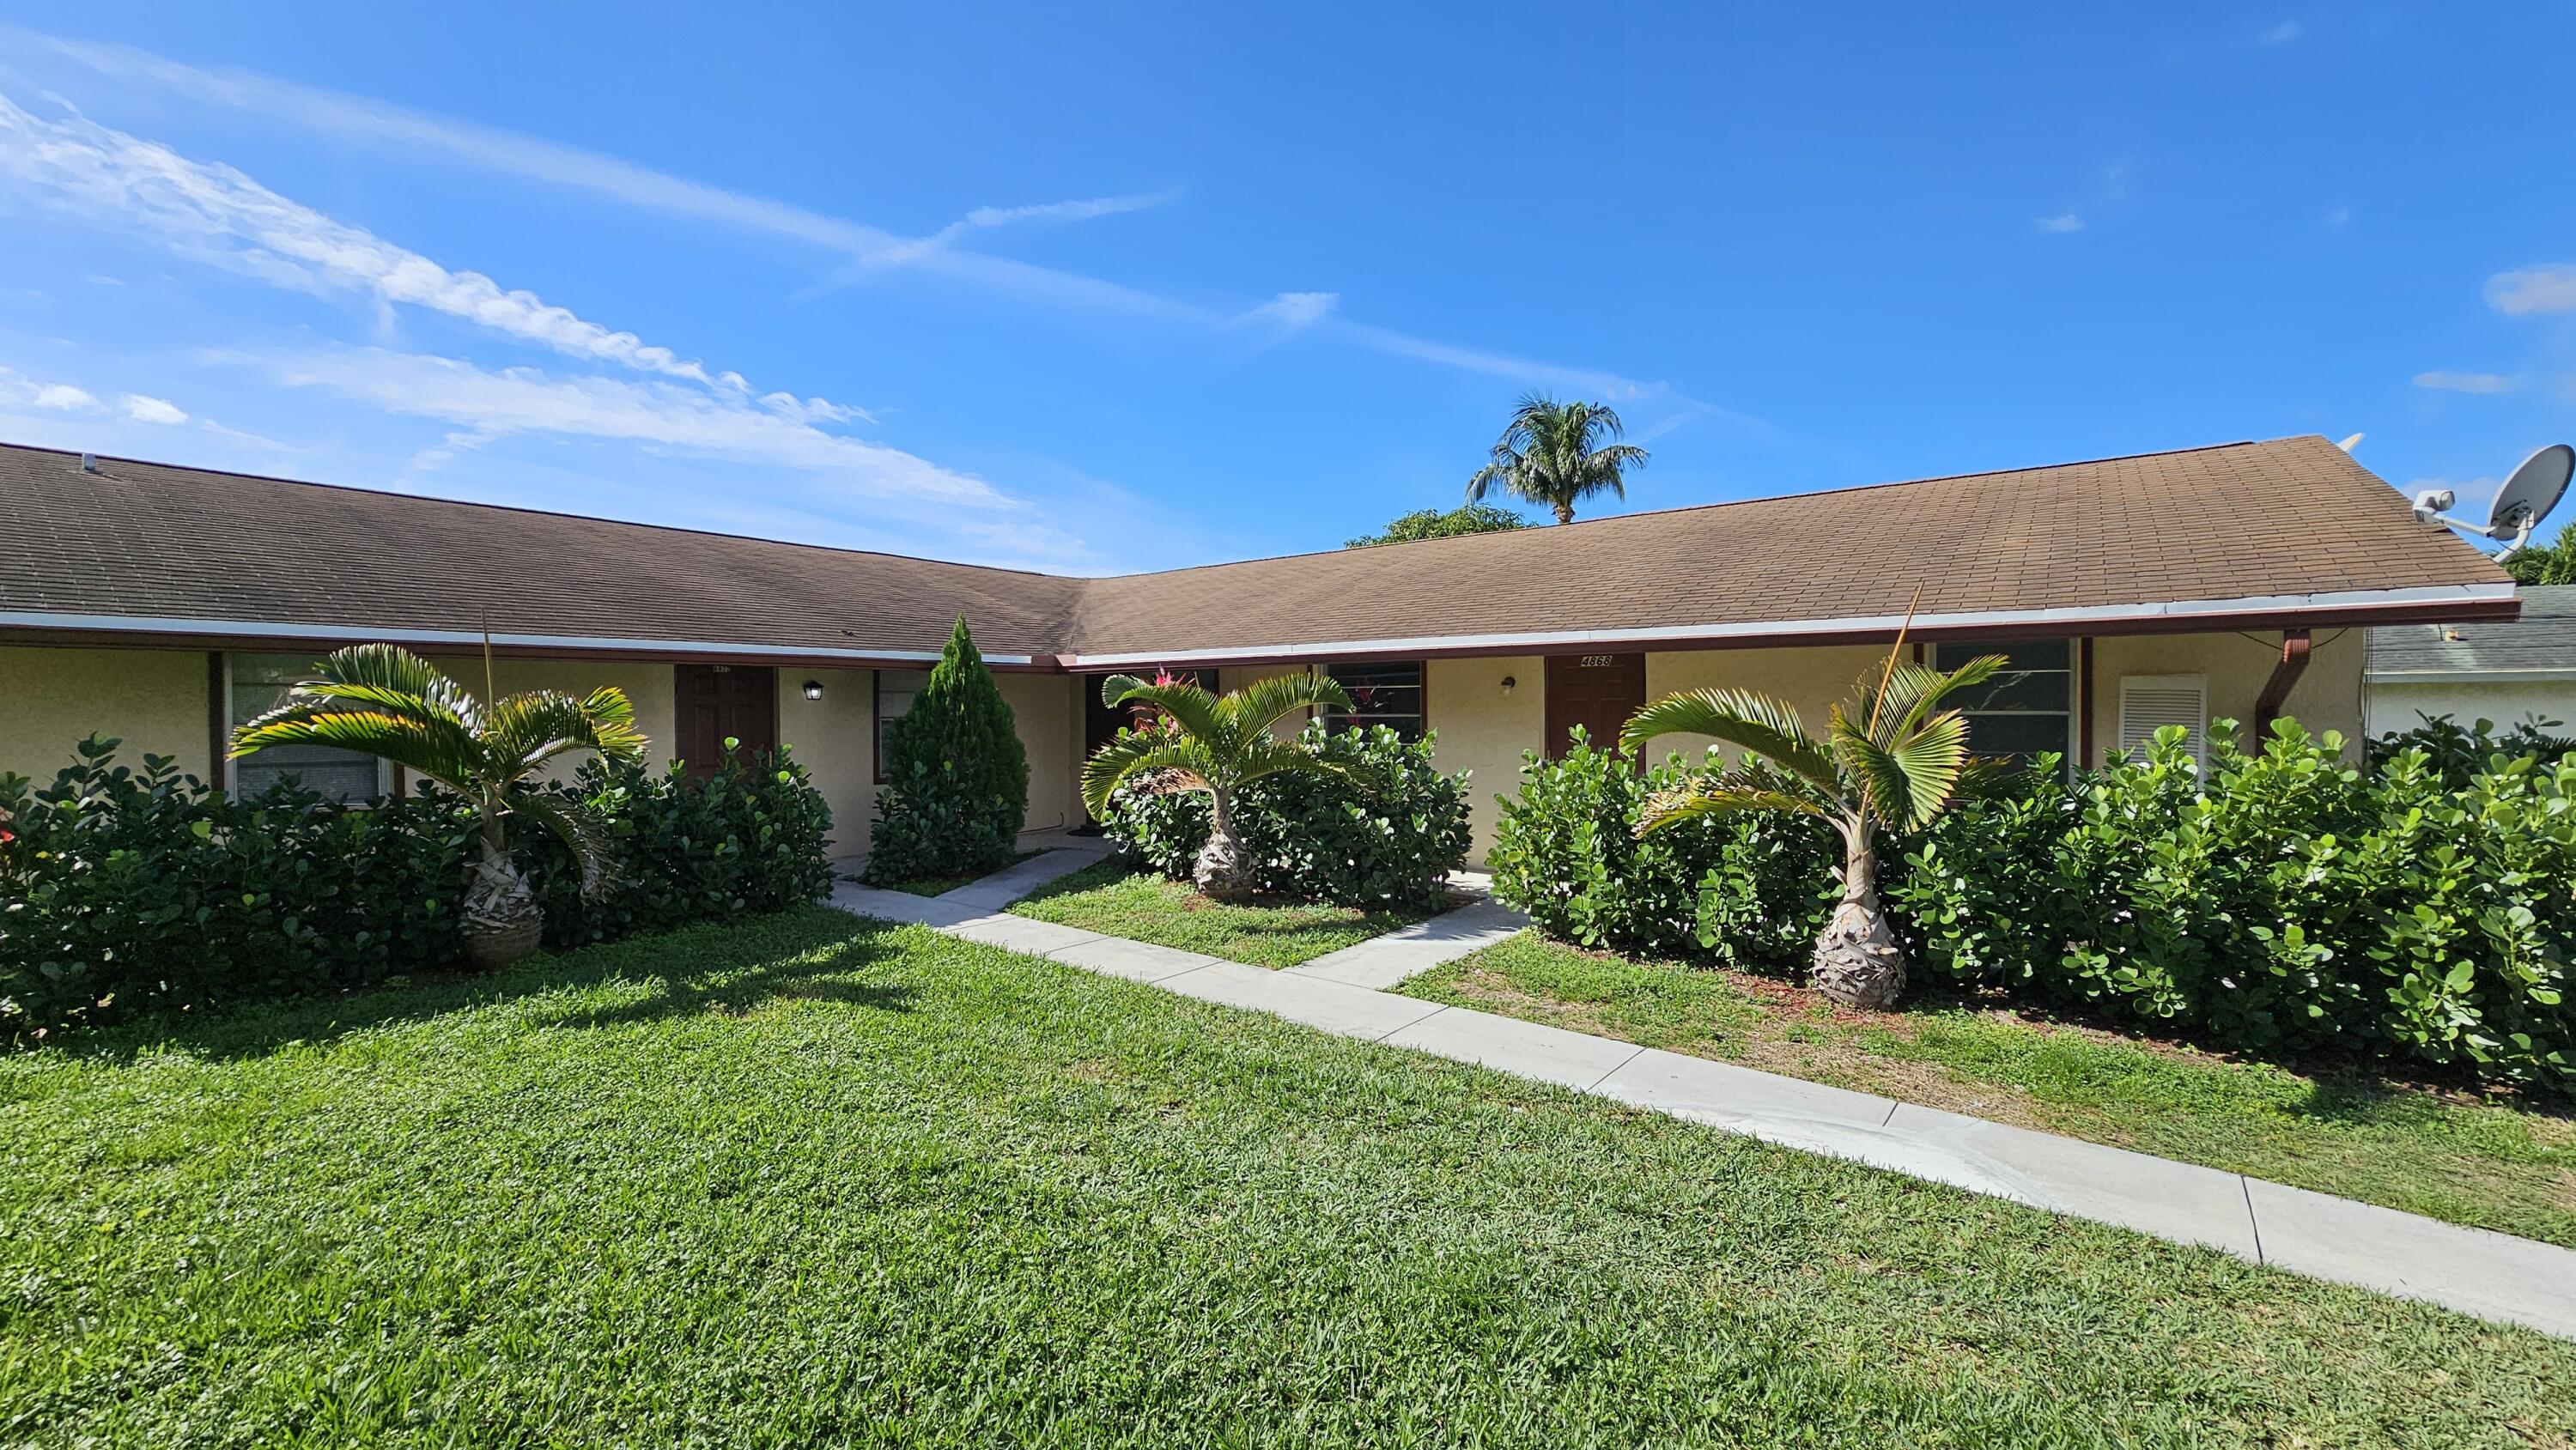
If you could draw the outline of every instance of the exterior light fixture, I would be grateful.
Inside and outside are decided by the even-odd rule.
[[[1506,675],[1501,682],[1501,689],[1503,694],[1507,696],[1513,692],[1517,682],[1514,676]]]
[[[805,699],[812,701],[820,701],[823,697],[823,686],[819,681],[810,679],[803,683],[802,690]]]

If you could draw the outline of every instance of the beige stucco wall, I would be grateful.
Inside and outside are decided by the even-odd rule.
[[[2567,727],[2576,725],[2576,681],[2528,682],[2463,680],[2432,684],[2396,684],[2368,681],[2365,692],[2365,718],[2371,736],[2414,729],[2431,716],[2447,715],[2464,730],[2483,718],[2503,730],[2533,719],[2561,722],[2555,733],[2573,733]]]
[[[1443,773],[1473,770],[1469,794],[1474,835],[1471,859],[1482,862],[1500,812],[1495,797],[1517,795],[1523,753],[1538,747],[1544,725],[1544,660],[1539,656],[1429,661],[1425,677],[1426,725],[1434,734],[1434,762]],[[1501,687],[1505,677],[1516,682],[1508,695]]]
[[[866,851],[876,798],[873,745],[874,696],[872,671],[797,666],[780,668],[777,675],[777,727],[780,744],[789,747],[831,809],[834,823],[830,849],[832,859],[843,862]],[[808,679],[823,685],[823,699],[809,702],[802,691]]]
[[[1776,697],[1797,708],[1812,730],[1823,730],[1832,704],[1848,697],[1855,683],[1886,663],[1887,649],[1874,646],[1821,646],[1649,653],[1646,658],[1646,696],[1649,701],[1674,693],[1705,688],[1742,689]],[[1655,760],[1677,751],[1694,760],[1714,742],[1702,736],[1675,735],[1659,738],[1650,749]]]
[[[496,697],[540,689],[579,695],[610,685],[625,692],[634,710],[635,724],[650,740],[646,759],[657,768],[677,751],[675,670],[671,664],[579,659],[499,658],[493,659],[488,689]],[[487,694],[484,660],[478,655],[432,656],[430,662],[480,696]],[[557,758],[543,773],[550,778],[569,781],[588,755],[584,754]]]
[[[92,732],[122,739],[118,760],[140,770],[144,753],[173,756],[180,771],[204,779],[212,778],[211,716],[208,657],[204,651],[179,651],[0,646],[0,773],[22,773],[42,785],[73,760],[73,747]]]
[[[2128,675],[2204,675],[2208,719],[2235,719],[2240,743],[2250,743],[2258,697],[2278,662],[2280,635],[2275,632],[2103,637],[2095,642],[2093,704],[2094,743],[2097,756],[2117,745],[2121,678]],[[2307,668],[2285,704],[2284,713],[2295,718],[2313,734],[2340,731],[2351,750],[2357,751],[2362,723],[2361,687],[2365,632],[2357,629],[2319,632]]]
[[[996,673],[1001,693],[1013,711],[1016,731],[1027,754],[1030,776],[1027,830],[1069,828],[1085,822],[1079,792],[1083,715],[1077,680],[1070,676]]]

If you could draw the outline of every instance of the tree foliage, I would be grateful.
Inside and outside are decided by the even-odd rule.
[[[1480,503],[1495,489],[1552,510],[1559,524],[1573,522],[1575,505],[1595,493],[1606,492],[1624,499],[1624,472],[1645,466],[1650,455],[1642,448],[1616,441],[1624,436],[1624,423],[1609,406],[1579,401],[1560,403],[1541,394],[1524,396],[1502,435],[1490,450],[1489,461],[1471,477],[1465,489],[1468,503]]]
[[[1344,547],[1355,548],[1526,529],[1531,523],[1513,510],[1487,503],[1469,503],[1448,511],[1426,508],[1392,519],[1381,533],[1348,539]]]
[[[1027,815],[1029,766],[1010,708],[960,616],[940,659],[908,714],[891,726],[887,746],[889,782],[873,832],[869,871],[872,881],[891,882],[986,872],[1008,864]]]

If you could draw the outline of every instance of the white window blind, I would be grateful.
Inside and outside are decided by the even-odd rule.
[[[2169,725],[2181,725],[2189,731],[2189,744],[2196,760],[2205,765],[2205,734],[2206,722],[2205,677],[2200,675],[2125,676],[2120,681],[2118,747],[2123,753],[2143,754],[2159,728]]]

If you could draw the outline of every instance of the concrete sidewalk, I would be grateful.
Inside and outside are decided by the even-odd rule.
[[[1452,924],[1370,957],[1344,952],[1281,972],[1010,915],[954,893],[936,900],[845,885],[832,901],[854,912],[933,926],[950,934],[1238,1008],[1267,1012],[1320,1030],[1473,1063],[1807,1151],[1823,1153],[2308,1274],[2576,1339],[2576,1251],[2185,1164],[1727,1064],[1384,992],[1365,983],[1451,944],[1508,935],[1498,908],[1483,902],[1420,925]],[[1055,863],[1051,854],[1022,864],[1040,881],[1093,860]]]

